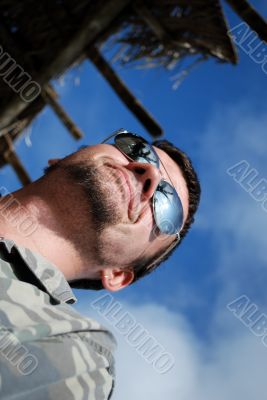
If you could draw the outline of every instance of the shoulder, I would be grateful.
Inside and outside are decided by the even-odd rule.
[[[81,398],[107,400],[114,384],[114,358],[113,354],[116,344],[112,334],[94,320],[83,317],[68,305],[44,306],[37,305],[34,310],[18,305],[21,309],[23,316],[19,323],[6,323],[6,327],[0,325],[0,341],[2,348],[0,355],[2,382],[2,387],[1,391],[3,399],[11,397],[15,399],[24,399],[30,400],[56,398],[60,400]]]
[[[25,254],[19,249],[5,243],[5,253],[1,254],[0,267],[0,383],[1,399],[25,399],[30,400],[55,398],[59,400],[84,398],[92,400],[101,399],[106,400],[111,392],[114,382],[114,361],[113,354],[116,344],[113,335],[97,322],[83,316],[65,302],[73,298],[67,284],[62,277],[57,275],[57,271],[44,260]],[[23,270],[17,267],[21,263]]]
[[[89,341],[85,340],[77,333],[68,334],[45,338],[32,342],[25,343],[23,350],[27,352],[24,357],[20,361],[6,357],[1,364],[1,373],[3,377],[1,391],[2,395],[2,399],[8,398],[33,400],[37,399],[54,399],[61,400],[82,398],[96,400],[96,399],[107,400],[114,384],[114,362],[112,358],[105,355],[95,349]]]

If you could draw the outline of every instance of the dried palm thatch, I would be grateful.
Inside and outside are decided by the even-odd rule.
[[[185,1],[167,0],[147,0],[145,6],[142,1],[135,2],[133,6],[135,13],[130,14],[124,21],[121,29],[115,38],[116,41],[127,44],[122,51],[119,52],[119,58],[122,63],[131,63],[153,61],[153,65],[161,65],[167,67],[177,61],[182,61],[185,57],[197,55],[201,55],[206,58],[213,56],[221,61],[235,63],[237,62],[236,53],[227,31],[227,26],[219,1],[209,0],[200,1],[200,0]]]
[[[212,56],[221,62],[237,63],[237,57],[234,46],[228,33],[228,29],[219,0],[154,0],[138,1],[122,0],[80,0],[75,2],[71,0],[0,0],[0,167],[10,159],[10,141],[14,141],[44,107],[49,104],[74,136],[78,139],[82,134],[68,115],[61,107],[49,82],[62,74],[74,64],[82,62],[86,59],[93,61],[127,105],[150,131],[155,134],[160,134],[162,130],[120,80],[98,51],[99,46],[105,42],[117,49],[116,60],[122,64],[154,65],[169,67],[190,57],[200,57],[204,60]],[[19,89],[23,90],[23,71],[39,84],[41,89],[40,93],[33,101],[27,102],[21,98]],[[3,58],[7,53],[15,63],[8,78],[6,72],[11,65],[3,62]],[[13,160],[13,165],[19,165],[19,160]],[[26,173],[23,179],[25,184],[27,180]],[[14,89],[9,88],[12,80]]]

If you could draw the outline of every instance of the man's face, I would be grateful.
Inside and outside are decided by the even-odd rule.
[[[162,150],[154,147],[161,160],[160,170],[148,163],[131,162],[114,145],[104,144],[87,147],[67,157],[60,162],[67,170],[72,180],[82,186],[86,195],[90,209],[96,242],[96,258],[101,265],[110,265],[114,267],[124,267],[133,265],[139,257],[151,257],[159,251],[165,249],[176,237],[162,234],[155,227],[155,221],[153,215],[152,197],[159,182],[162,178],[174,185],[182,203],[185,221],[188,214],[188,190],[180,169],[176,163]],[[171,182],[163,167],[162,162],[168,172]]]

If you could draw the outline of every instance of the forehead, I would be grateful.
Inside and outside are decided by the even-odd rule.
[[[187,186],[180,167],[177,164],[165,151],[154,146],[153,147],[157,153],[161,161],[160,169],[163,177],[168,181],[173,184],[181,200],[183,206],[184,214],[184,222],[186,219],[188,214],[189,202],[189,198]],[[170,181],[171,178],[171,182]]]

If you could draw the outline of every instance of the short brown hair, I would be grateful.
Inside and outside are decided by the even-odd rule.
[[[196,173],[192,165],[190,158],[182,151],[167,140],[157,140],[152,143],[153,145],[167,153],[176,163],[180,168],[186,183],[189,195],[189,212],[183,228],[180,233],[180,240],[177,246],[166,255],[159,260],[159,257],[163,250],[160,251],[152,257],[148,258],[148,257],[137,260],[133,266],[133,270],[136,274],[132,283],[154,271],[162,262],[167,260],[173,252],[178,246],[189,230],[190,227],[194,221],[194,216],[199,204],[201,191],[200,184]],[[95,280],[83,279],[73,281],[70,283],[72,287],[86,289],[91,289],[98,290],[103,289],[102,280]],[[150,264],[150,268],[145,268]],[[153,265],[153,260],[156,263]]]

